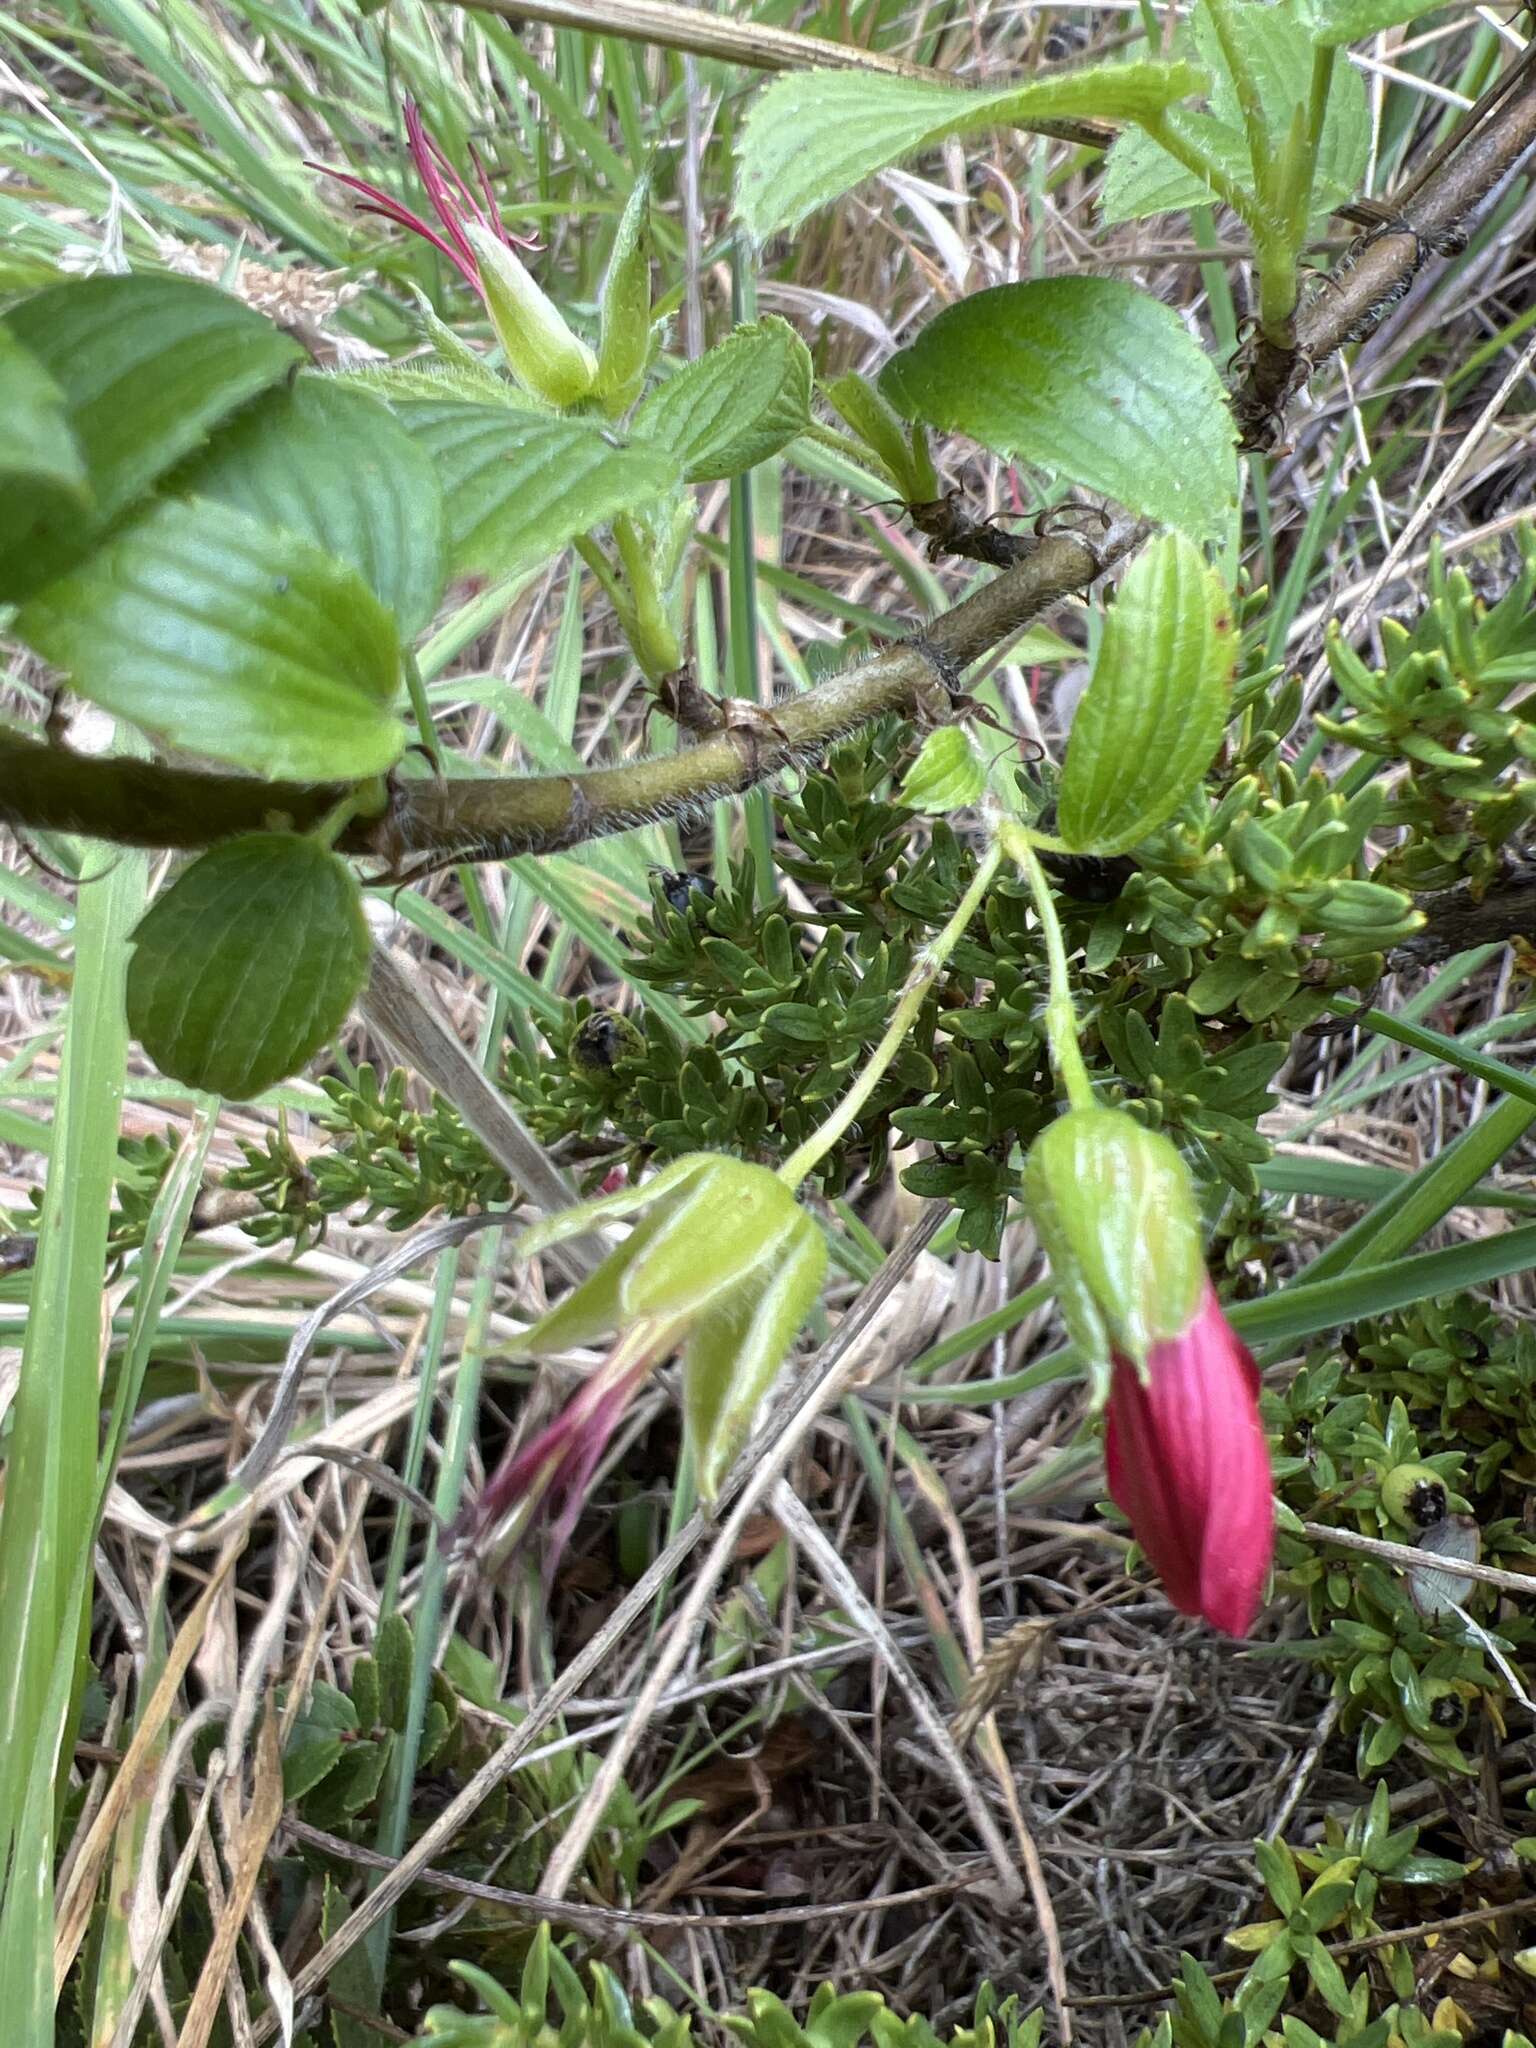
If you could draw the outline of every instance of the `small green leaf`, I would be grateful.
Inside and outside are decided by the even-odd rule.
[[[1177,808],[1208,769],[1224,730],[1237,647],[1229,595],[1194,545],[1179,533],[1155,536],[1132,564],[1105,621],[1093,675],[1075,714],[1058,798],[1060,834],[1073,849],[1108,856],[1138,843]]]
[[[31,573],[30,554],[41,538],[69,523],[89,521],[91,505],[90,485],[81,452],[70,427],[63,393],[48,371],[4,326],[0,326],[0,420],[5,421],[5,444],[0,449],[0,595],[24,586]]]
[[[381,603],[395,613],[405,638],[414,637],[432,618],[445,580],[446,517],[441,486],[428,456],[379,399],[358,386],[330,376],[308,375],[262,396],[215,436],[210,446],[173,474],[169,487],[176,495],[208,498],[310,542],[356,570]]]
[[[898,800],[912,810],[937,815],[965,808],[978,802],[985,787],[986,767],[972,738],[962,725],[949,725],[930,733],[902,783]]]
[[[1283,1919],[1270,1919],[1242,1925],[1226,1933],[1223,1939],[1226,1945],[1241,1952],[1253,1954],[1262,1953],[1287,1931],[1287,1922]]]
[[[1204,88],[1205,76],[1189,64],[1138,63],[1094,66],[1028,85],[987,92],[926,80],[838,71],[793,73],[773,81],[758,96],[747,116],[738,150],[737,211],[745,227],[759,242],[778,229],[788,228],[881,169],[952,137],[1079,116],[1119,122],[1152,114]]]
[[[1340,1968],[1326,1948],[1317,1942],[1308,1952],[1305,1959],[1305,1966],[1315,1988],[1328,2006],[1337,2016],[1346,2020],[1353,2017],[1353,2008],[1347,1987]]]
[[[284,1798],[291,1802],[302,1798],[327,1776],[340,1757],[348,1740],[356,1733],[359,1723],[352,1701],[335,1688],[319,1680],[297,1716],[283,1756]]]
[[[1229,13],[1233,34],[1257,89],[1272,152],[1284,147],[1295,110],[1309,103],[1314,43],[1294,1],[1233,0]],[[1101,203],[1102,219],[1110,223],[1211,203],[1211,191],[1143,131],[1134,129],[1117,137],[1108,154]],[[1208,6],[1198,3],[1190,16],[1194,53],[1213,79],[1208,114],[1178,110],[1170,124],[1202,146],[1240,187],[1252,194],[1255,180],[1236,87]],[[1334,68],[1313,181],[1310,211],[1314,223],[1358,190],[1368,156],[1370,125],[1363,78],[1353,66],[1341,63]]]
[[[666,449],[679,465],[688,484],[730,478],[777,453],[809,424],[812,368],[808,350],[786,321],[772,317],[739,328],[648,395],[631,422],[635,439]]]
[[[414,1646],[412,1632],[405,1618],[396,1611],[387,1616],[378,1630],[375,1646],[379,1675],[379,1709],[380,1725],[400,1731],[404,1730],[408,1714]]]
[[[126,988],[129,1024],[160,1071],[193,1087],[244,1100],[296,1072],[339,1028],[366,974],[370,942],[356,878],[341,860],[313,839],[282,833],[250,834],[215,847],[186,868],[152,906],[135,931]]]
[[[1235,432],[1217,371],[1172,309],[1126,283],[1091,277],[1066,277],[986,289],[945,310],[885,366],[879,386],[900,413],[973,438],[1004,455],[1017,456],[1202,540],[1223,535],[1237,495]]]
[[[393,622],[354,571],[302,540],[270,529],[223,505],[166,500],[156,503],[115,534],[90,560],[31,599],[18,616],[18,633],[71,678],[79,693],[176,745],[268,776],[334,779],[380,774],[400,755],[404,732],[389,708],[398,685],[399,647]]]
[[[401,422],[433,458],[448,506],[451,568],[505,576],[556,554],[572,539],[623,512],[644,505],[678,483],[677,464],[660,448],[647,445],[620,447],[596,424],[455,399],[399,402],[396,409]]]
[[[0,600],[19,601],[83,558],[108,527],[169,468],[199,445],[216,422],[278,380],[304,353],[297,343],[229,294],[199,282],[172,276],[103,276],[63,282],[10,309],[2,324],[37,361],[62,393],[71,429],[82,454],[94,503],[94,517],[82,518],[79,505],[65,502],[36,523],[24,556],[0,552]]]

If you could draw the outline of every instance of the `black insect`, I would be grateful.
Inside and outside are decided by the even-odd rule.
[[[633,1052],[641,1041],[641,1034],[629,1018],[614,1010],[599,1009],[583,1020],[572,1036],[569,1049],[572,1063],[577,1069],[589,1072],[609,1072],[626,1053]]]
[[[708,876],[687,871],[673,871],[659,868],[652,871],[659,880],[662,893],[670,906],[681,915],[686,916],[698,899],[712,899],[717,893],[717,884]]]
[[[1103,904],[1116,901],[1137,869],[1135,861],[1123,855],[1105,857],[1089,855],[1041,852],[1041,863],[1060,885],[1064,895],[1082,902]]]

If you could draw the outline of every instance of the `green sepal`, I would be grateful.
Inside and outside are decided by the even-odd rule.
[[[560,409],[575,405],[591,393],[597,376],[597,360],[590,349],[566,324],[564,317],[513,252],[492,230],[470,221],[466,228],[493,324],[515,377],[535,396]]]
[[[819,1293],[827,1263],[826,1243],[809,1213],[797,1208],[772,1248],[773,1262],[766,1286],[755,1292],[742,1287],[731,1291],[695,1325],[685,1349],[683,1363],[684,1420],[699,1492],[704,1501],[712,1501],[784,1359]]]
[[[1096,1391],[1106,1391],[1111,1354],[1122,1353],[1144,1370],[1151,1348],[1186,1331],[1198,1310],[1204,1276],[1198,1207],[1188,1169],[1172,1142],[1118,1110],[1085,1107],[1055,1120],[1036,1140],[1024,1165],[1023,1195],[1049,1259],[1068,1329],[1096,1376]]]
[[[638,176],[622,214],[604,284],[600,307],[600,334],[594,395],[611,419],[625,412],[640,393],[652,348],[649,205],[651,192],[650,166]]]

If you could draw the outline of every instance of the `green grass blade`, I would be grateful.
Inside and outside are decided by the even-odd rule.
[[[87,1605],[96,1504],[102,1283],[127,1051],[123,998],[128,936],[144,904],[147,864],[140,853],[121,852],[79,891],[76,973],[67,1017],[53,1139],[15,1409],[0,1539],[0,1722],[8,1737],[0,1768],[0,1867],[11,1865],[0,1907],[0,1955],[14,1967],[39,1938],[52,1945],[52,1764],[64,1746],[72,1716]],[[0,1962],[0,1980],[19,1994],[29,1978]],[[45,1850],[36,1840],[41,1812]]]

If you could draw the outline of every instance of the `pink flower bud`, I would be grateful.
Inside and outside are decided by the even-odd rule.
[[[1117,1351],[1107,1411],[1106,1457],[1110,1495],[1130,1519],[1137,1540],[1155,1568],[1173,1605],[1236,1638],[1247,1634],[1259,1608],[1273,1555],[1274,1515],[1269,1455],[1258,1412],[1259,1375],[1253,1359],[1230,1328],[1208,1279],[1197,1312],[1183,1333],[1151,1345],[1143,1373]]]

